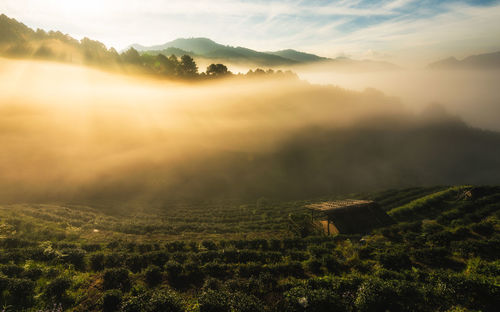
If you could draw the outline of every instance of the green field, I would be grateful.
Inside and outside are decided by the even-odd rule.
[[[290,226],[290,219],[303,221],[304,227],[310,226],[304,204],[341,197],[312,198],[306,201],[281,202],[263,198],[253,202],[223,200],[166,203],[160,208],[107,209],[105,205],[94,206],[72,203],[28,204],[0,204],[0,311],[336,311],[497,311],[500,301],[500,187],[455,186],[401,189],[367,194],[350,194],[343,197],[374,200],[398,223],[392,226],[363,234],[326,236],[312,230],[299,235]]]

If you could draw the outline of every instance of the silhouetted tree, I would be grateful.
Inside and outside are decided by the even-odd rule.
[[[173,55],[169,58],[162,54],[158,54],[156,57],[155,69],[159,74],[171,76],[176,74],[176,69],[179,63],[175,55]]]
[[[121,58],[125,63],[136,64],[136,65],[141,64],[141,59],[140,55],[137,50],[136,50],[132,47],[126,51],[121,54]]]
[[[207,67],[206,74],[209,76],[215,77],[228,75],[229,73],[228,69],[225,65],[221,64],[212,64]]]
[[[191,56],[187,55],[183,55],[181,58],[180,67],[182,75],[182,76],[189,77],[195,77],[198,73],[198,68],[195,62]]]

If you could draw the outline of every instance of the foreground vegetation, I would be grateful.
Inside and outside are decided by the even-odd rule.
[[[101,208],[78,205],[44,204],[3,205],[0,209],[0,307],[5,311],[27,310],[36,311],[326,311],[495,311],[500,299],[500,187],[436,187],[394,190],[371,194],[349,195],[376,200],[397,221],[395,225],[359,235],[339,235],[327,237],[312,228],[303,206],[311,201],[277,202],[264,199],[244,204],[232,201],[169,203],[157,211],[135,209],[133,213],[103,213]],[[302,232],[290,227],[290,218],[304,220]]]

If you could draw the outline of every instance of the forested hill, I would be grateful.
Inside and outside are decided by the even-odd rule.
[[[261,52],[242,47],[235,47],[219,44],[207,38],[181,38],[159,45],[146,47],[138,44],[130,45],[140,52],[146,52],[151,54],[162,53],[167,55],[181,53],[188,54],[194,57],[202,57],[208,59],[224,60],[230,62],[253,64],[259,66],[274,66],[293,65],[313,63],[317,62],[330,61],[331,59],[293,50],[287,50],[272,52]]]
[[[207,38],[180,38],[161,45],[149,46],[143,46],[138,44],[134,44],[130,46],[143,54],[155,55],[160,54],[169,55],[174,54],[178,56],[185,54],[189,55],[195,58],[200,58],[217,62],[224,62],[249,66],[280,67],[278,66],[299,67],[302,65],[315,65],[325,69],[337,71],[348,70],[365,70],[369,71],[378,70],[396,70],[401,69],[396,65],[388,62],[369,60],[356,60],[345,57],[329,58],[324,57],[291,49],[276,51],[261,52],[242,47],[235,47],[219,44]]]
[[[224,64],[213,64],[205,70],[199,68],[192,56],[179,49],[174,49],[166,54],[158,53],[154,55],[146,54],[141,55],[133,47],[119,54],[113,47],[108,49],[103,43],[85,37],[79,41],[66,34],[56,31],[45,31],[41,29],[34,30],[21,23],[2,14],[0,18],[0,56],[15,58],[21,58],[46,60],[91,66],[123,73],[136,73],[174,79],[192,80],[210,78],[226,77],[232,75]],[[274,75],[275,71],[258,69],[250,72],[251,75],[255,73],[260,76],[267,74],[269,76]],[[276,72],[278,77],[297,78],[293,73]]]
[[[21,23],[2,14],[0,18],[0,56],[15,58],[29,58],[55,61],[92,66],[116,71],[147,74],[163,77],[187,79],[225,76],[229,72],[226,66],[210,70],[197,67],[195,60],[201,59],[211,62],[215,65],[226,64],[239,64],[249,68],[262,67],[274,68],[316,64],[320,66],[326,65],[333,70],[359,69],[394,70],[400,67],[390,63],[367,60],[355,60],[343,57],[331,59],[290,49],[272,52],[261,52],[242,47],[224,46],[206,38],[177,39],[162,45],[147,47],[136,44],[130,46],[127,50],[120,53],[113,48],[107,48],[103,43],[86,37],[81,40],[77,40],[59,31],[45,31],[41,29],[34,30]],[[182,56],[186,56],[185,61],[181,60]]]

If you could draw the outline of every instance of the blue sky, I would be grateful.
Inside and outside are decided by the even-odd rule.
[[[263,51],[292,48],[331,57],[343,55],[358,58],[383,59],[401,63],[412,62],[423,63],[452,55],[462,57],[471,54],[500,50],[500,1],[484,0],[437,1],[425,0],[386,0],[382,1],[366,0],[339,1],[317,0],[185,0],[181,1],[149,0],[93,0],[79,1],[57,0],[0,0],[0,11],[23,22],[29,26],[59,30],[79,38],[85,36],[102,41],[106,44],[121,49],[132,43],[140,43],[145,45],[162,43],[180,37],[207,37],[224,44],[247,47]]]

